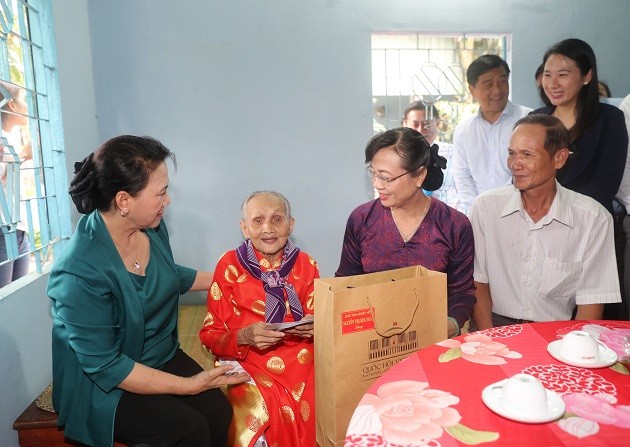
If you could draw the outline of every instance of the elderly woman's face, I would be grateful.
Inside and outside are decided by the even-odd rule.
[[[258,195],[249,200],[245,208],[245,214],[244,219],[240,224],[243,233],[245,237],[250,239],[254,248],[260,252],[272,265],[282,256],[282,252],[292,231],[294,223],[294,219],[288,219],[286,213],[284,203],[276,197],[271,195]]]

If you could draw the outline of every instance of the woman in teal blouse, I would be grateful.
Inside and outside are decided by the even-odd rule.
[[[97,447],[111,446],[114,439],[126,442],[165,446],[225,446],[232,413],[230,405],[219,387],[249,380],[246,374],[225,375],[232,367],[224,366],[205,371],[180,349],[176,327],[179,295],[190,290],[208,290],[211,284],[211,274],[176,265],[173,258],[163,214],[169,203],[167,157],[174,161],[174,155],[158,141],[151,138],[125,135],[111,139],[80,163],[75,164],[75,175],[69,191],[79,212],[84,214],[61,256],[55,261],[48,284],[48,294],[52,301],[53,329],[53,403],[67,437]]]

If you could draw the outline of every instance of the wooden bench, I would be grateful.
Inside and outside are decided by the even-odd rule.
[[[32,402],[16,420],[12,426],[18,433],[18,440],[20,447],[51,447],[74,446],[82,446],[83,444],[65,438],[63,430],[57,427],[57,414],[40,408],[36,404],[37,399]],[[114,447],[125,447],[125,444],[115,442]]]

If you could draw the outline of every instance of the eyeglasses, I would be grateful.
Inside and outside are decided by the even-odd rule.
[[[373,181],[374,181],[378,180],[381,184],[385,185],[389,185],[390,184],[394,181],[410,173],[409,171],[403,173],[393,178],[387,178],[380,175],[376,173],[376,171],[371,167],[367,167],[366,172],[369,178]]]

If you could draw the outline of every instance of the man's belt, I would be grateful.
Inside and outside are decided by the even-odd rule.
[[[519,319],[509,317],[496,314],[499,316],[504,319],[508,321],[512,324],[522,324],[533,323],[535,322],[531,320]]]

